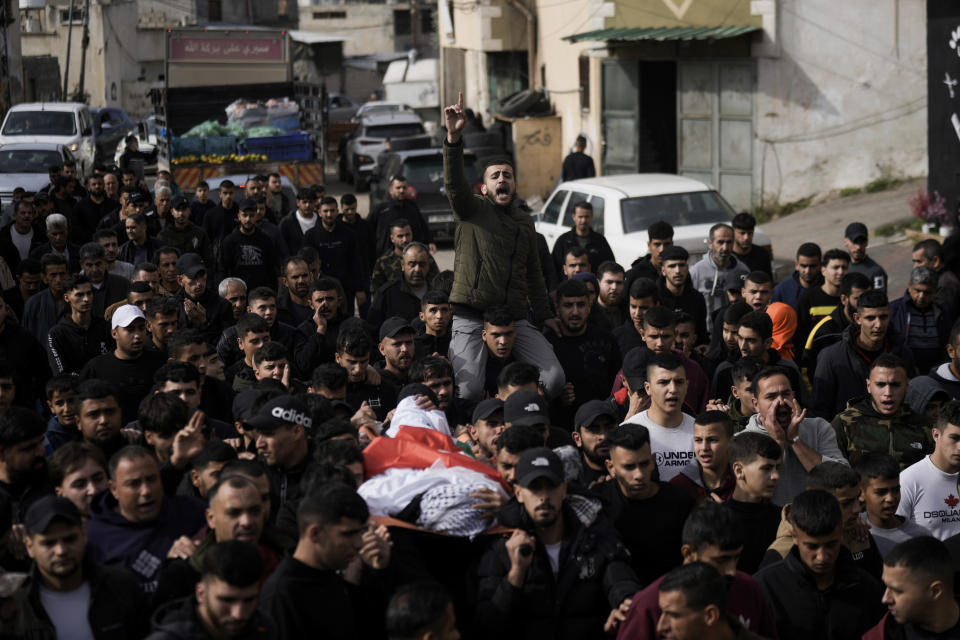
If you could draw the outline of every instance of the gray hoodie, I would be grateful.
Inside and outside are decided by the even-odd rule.
[[[695,287],[704,297],[706,303],[708,318],[716,311],[728,304],[727,289],[741,290],[744,278],[750,273],[749,267],[731,254],[730,263],[727,267],[718,268],[708,250],[701,260],[692,266],[689,273]]]
[[[824,462],[833,461],[848,464],[838,446],[835,432],[830,424],[822,418],[805,418],[800,425],[798,434],[801,441],[822,456]],[[791,502],[797,494],[803,491],[808,473],[788,443],[785,453],[779,480],[773,495],[772,502],[780,507]],[[749,420],[744,430],[739,433],[754,432],[770,435],[761,424],[759,414],[754,414]]]

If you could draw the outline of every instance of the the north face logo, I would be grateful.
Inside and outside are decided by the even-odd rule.
[[[531,461],[530,465],[540,467],[545,466],[549,466],[549,461],[544,457],[537,457]]]
[[[529,412],[538,412],[540,409],[539,405],[535,403],[530,403],[524,407],[524,411]]]
[[[302,425],[306,428],[311,428],[312,424],[312,419],[304,414],[291,409],[284,409],[281,407],[274,407],[271,412],[272,416],[285,422]]]
[[[944,501],[949,507],[953,508],[960,504],[960,500],[951,493]]]

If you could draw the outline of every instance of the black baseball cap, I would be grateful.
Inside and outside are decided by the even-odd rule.
[[[73,502],[66,498],[53,495],[47,495],[34,502],[27,511],[24,520],[24,524],[27,530],[32,533],[42,533],[46,531],[52,522],[58,519],[74,525],[82,525],[82,517],[80,512]]]
[[[264,404],[256,414],[246,420],[246,424],[259,431],[271,432],[285,425],[298,424],[309,430],[312,426],[312,418],[305,404],[290,394],[277,397]]]
[[[480,420],[486,420],[492,414],[498,410],[504,410],[504,402],[498,398],[489,398],[478,403],[473,412],[472,417],[472,423],[475,424]]]
[[[179,196],[174,198],[172,202],[172,209],[178,210],[180,209],[189,208],[189,202],[185,196]]]
[[[245,424],[250,418],[254,416],[254,408],[263,394],[262,390],[254,388],[245,390],[237,393],[232,402],[232,414],[234,420]]]
[[[525,451],[517,463],[515,472],[516,484],[521,487],[527,488],[540,478],[545,478],[554,485],[558,485],[564,482],[564,477],[562,464],[557,454],[547,447],[539,447]]]
[[[393,316],[384,321],[380,328],[379,337],[381,341],[386,337],[393,338],[399,333],[406,332],[415,333],[415,331],[410,323],[406,320],[398,316]]]
[[[622,369],[623,375],[631,389],[635,391],[642,390],[647,379],[647,368],[650,351],[643,346],[635,347],[626,353],[622,362]]]
[[[545,399],[537,392],[525,389],[515,391],[504,403],[504,416],[505,422],[515,425],[528,425],[549,424],[550,420]]]
[[[847,225],[844,233],[844,237],[854,242],[859,242],[866,241],[869,236],[867,227],[862,223],[858,222],[854,222]]]
[[[149,202],[148,198],[141,193],[138,192],[130,196],[129,201],[132,204],[145,203]]]
[[[599,418],[603,416],[607,416],[611,418],[615,424],[619,422],[618,417],[613,408],[607,401],[594,399],[584,403],[577,411],[575,415],[574,427],[577,429],[584,426],[590,426]]]
[[[240,203],[239,208],[242,211],[257,211],[257,205],[256,201],[252,198],[247,198]]]
[[[185,253],[178,259],[177,264],[178,273],[186,276],[191,279],[195,278],[200,272],[206,272],[206,268],[200,255],[195,253]]]

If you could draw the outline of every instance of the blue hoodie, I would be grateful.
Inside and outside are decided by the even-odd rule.
[[[91,517],[86,526],[88,539],[87,550],[92,560],[100,564],[123,567],[132,570],[137,576],[145,593],[150,594],[156,590],[158,572],[174,542],[181,536],[194,536],[205,524],[205,506],[203,502],[192,497],[163,495],[161,511],[156,521],[145,523],[134,523],[123,517],[116,509],[118,503],[108,489],[95,497],[90,509]]]

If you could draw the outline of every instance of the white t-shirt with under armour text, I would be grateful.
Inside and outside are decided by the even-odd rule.
[[[960,532],[960,491],[958,487],[959,473],[947,473],[936,467],[929,455],[904,470],[900,473],[901,499],[897,514],[926,528],[933,537],[944,540]]]
[[[635,424],[647,427],[650,435],[651,449],[656,461],[659,472],[661,482],[668,482],[674,477],[680,474],[683,468],[695,462],[694,445],[694,417],[684,413],[680,426],[670,428],[653,423],[646,410],[627,419],[623,424]]]

